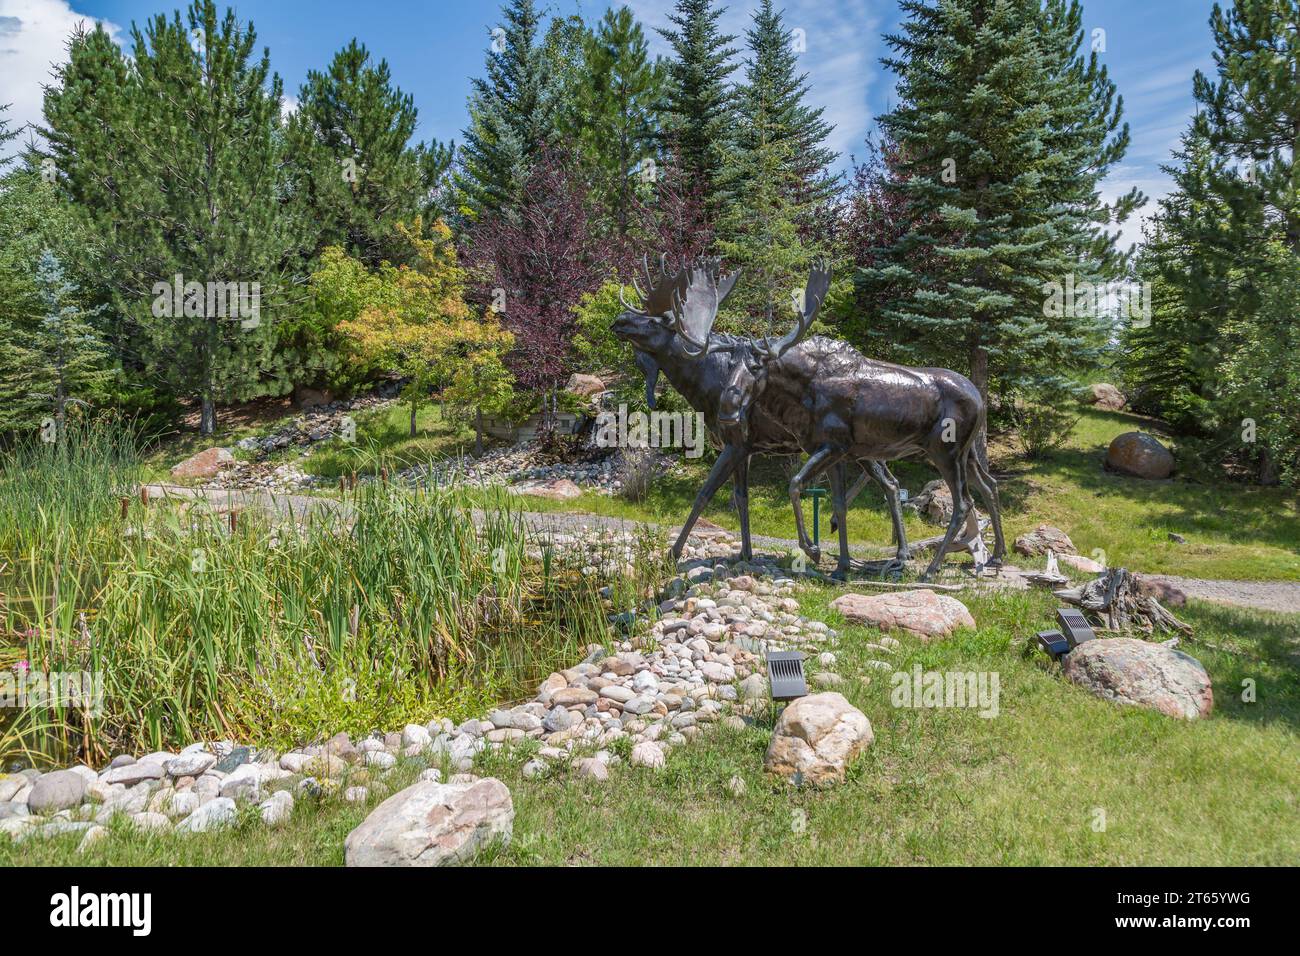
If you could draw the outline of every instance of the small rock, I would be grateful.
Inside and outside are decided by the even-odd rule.
[[[847,593],[836,598],[830,606],[851,622],[871,624],[886,630],[897,627],[915,634],[926,640],[949,635],[959,627],[975,628],[975,622],[966,607],[957,599],[926,589],[870,595]]]
[[[199,752],[179,755],[164,762],[163,767],[166,773],[174,778],[188,776],[196,777],[201,775],[216,763],[217,759],[213,754]]]
[[[270,798],[261,803],[258,808],[264,824],[271,827],[279,826],[291,817],[294,805],[292,794],[286,790],[281,790],[272,794]]]
[[[1094,383],[1089,388],[1089,399],[1092,405],[1107,411],[1120,411],[1126,406],[1126,399],[1120,390],[1114,385],[1107,383]]]
[[[1014,543],[1014,550],[1021,554],[1028,556],[1044,555],[1049,549],[1059,556],[1077,554],[1077,549],[1066,533],[1051,525],[1044,523],[1039,525],[1032,531],[1018,536]]]
[[[666,760],[664,751],[658,743],[651,741],[644,741],[635,745],[632,749],[629,759],[630,765],[655,769],[664,767]]]
[[[234,800],[227,797],[218,797],[202,805],[188,817],[176,826],[178,832],[205,832],[232,824],[236,816],[236,805]]]

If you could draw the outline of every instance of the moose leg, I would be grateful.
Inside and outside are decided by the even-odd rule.
[[[996,479],[992,478],[978,451],[973,449],[970,455],[970,466],[968,477],[970,483],[979,494],[984,506],[988,510],[993,527],[995,539],[995,546],[991,556],[990,564],[1000,564],[1006,553],[1006,546],[1000,516],[1000,504]]]
[[[733,472],[734,499],[739,515],[742,543],[740,558],[744,561],[751,561],[753,556],[750,528],[748,481],[749,453],[740,450],[737,454]]]
[[[872,474],[885,491],[889,507],[894,536],[897,547],[896,559],[902,563],[910,560],[910,550],[907,544],[899,495],[899,486],[897,481],[884,463],[872,460],[869,464]]]
[[[832,510],[838,526],[839,550],[839,559],[833,577],[842,580],[846,578],[850,565],[849,545],[847,525],[847,497],[846,493],[847,477],[847,467],[842,459],[829,469]]]
[[[846,494],[846,506],[854,500],[861,492],[867,484],[869,477],[865,470],[857,478]],[[838,519],[833,516],[831,520],[830,527],[832,531],[838,531]]]
[[[965,478],[967,454],[959,451],[949,457],[937,457],[933,460],[949,488],[953,502],[953,513],[943,539],[939,545],[933,558],[922,577],[922,581],[928,580],[938,571],[947,550],[965,521],[968,509],[968,495]]]
[[[820,549],[814,546],[808,537],[803,518],[800,498],[804,486],[813,476],[817,474],[829,463],[838,459],[843,453],[829,445],[824,445],[814,452],[790,482],[789,492],[793,507],[800,548],[816,563],[820,558]]]
[[[720,453],[704,484],[696,498],[691,511],[672,549],[673,558],[680,558],[689,535],[701,512],[734,469],[737,456],[743,452],[735,446],[726,444]]]

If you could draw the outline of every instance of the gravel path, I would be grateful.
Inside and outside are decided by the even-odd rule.
[[[1300,582],[1214,580],[1190,578],[1168,575],[1143,575],[1144,578],[1165,582],[1182,591],[1189,597],[1214,603],[1246,607],[1275,612],[1300,613]]]
[[[1167,575],[1143,575],[1149,578],[1167,583],[1182,591],[1190,598],[1221,604],[1277,612],[1300,613],[1300,582],[1211,580]],[[338,509],[341,503],[325,498],[288,494],[272,494],[262,491],[214,491],[199,493],[193,489],[156,485],[149,488],[151,497],[160,497],[164,494],[188,498],[203,496],[215,507],[262,507],[286,517],[290,514],[300,518],[304,513],[323,508]],[[639,527],[677,531],[678,526],[666,526],[586,513],[570,512],[524,512],[524,520],[533,531],[575,534],[587,529],[633,530]],[[797,541],[755,534],[752,539],[756,545],[789,550],[797,547]],[[853,545],[850,550],[857,555],[880,555],[880,549]],[[834,553],[837,543],[832,539],[822,541],[823,553]],[[481,518],[481,512],[475,512],[476,521]]]

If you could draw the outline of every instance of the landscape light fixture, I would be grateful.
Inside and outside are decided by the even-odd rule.
[[[771,699],[781,703],[809,695],[803,668],[804,655],[800,652],[794,651],[769,651],[766,655],[766,660]]]
[[[1058,608],[1056,613],[1060,629],[1047,630],[1036,633],[1036,641],[1040,649],[1057,661],[1080,644],[1096,637],[1082,612],[1075,608]]]
[[[1069,607],[1057,609],[1057,619],[1061,629],[1069,643],[1069,649],[1073,650],[1078,645],[1094,638],[1095,634],[1081,611],[1075,608]]]

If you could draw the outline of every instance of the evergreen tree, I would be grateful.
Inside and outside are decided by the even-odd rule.
[[[905,237],[883,253],[883,263],[859,271],[865,292],[881,282],[898,290],[868,333],[891,355],[925,364],[948,364],[967,371],[981,392],[1006,394],[1017,387],[1064,381],[1064,373],[1092,357],[1105,336],[1106,317],[1094,308],[1054,310],[1048,302],[1051,284],[1101,285],[1120,276],[1124,261],[1103,226],[1123,220],[1143,199],[1135,190],[1108,208],[1097,200],[1097,185],[1128,148],[1128,125],[1120,126],[1123,105],[1096,54],[1082,57],[1081,8],[1076,0],[901,0],[906,19],[901,33],[885,37],[894,55],[883,62],[899,74],[899,105],[879,121],[899,150],[899,175],[889,186],[902,192],[915,219]],[[941,260],[931,275],[914,272],[918,247],[931,247]]]
[[[823,119],[823,109],[809,106],[804,100],[809,90],[806,73],[798,72],[798,54],[782,13],[774,9],[772,0],[762,0],[746,33],[748,56],[745,62],[745,80],[736,90],[736,112],[740,124],[736,145],[739,151],[753,155],[763,140],[789,152],[788,164],[797,186],[790,199],[814,210],[821,210],[837,193],[837,178],[830,170],[838,155],[824,144],[833,127]],[[744,188],[741,182],[731,198],[740,198]]]
[[[555,141],[556,113],[560,98],[551,55],[540,38],[541,16],[532,0],[511,0],[503,12],[504,22],[493,33],[486,60],[486,78],[474,78],[469,102],[470,126],[465,132],[456,182],[463,196],[464,212],[475,219],[519,200],[523,184],[538,153]]]
[[[11,104],[0,104],[0,152],[3,152],[4,145],[16,138],[20,131],[11,129],[9,119],[3,115],[11,108]],[[12,156],[0,157],[0,172],[14,160]]]
[[[1237,0],[1226,11],[1216,3],[1209,22],[1215,41],[1216,77],[1197,74],[1192,88],[1201,108],[1185,138],[1179,164],[1171,169],[1178,189],[1162,204],[1157,223],[1157,242],[1145,267],[1159,291],[1151,329],[1128,332],[1130,382],[1141,399],[1151,395],[1153,406],[1206,437],[1199,457],[1209,461],[1231,459],[1251,467],[1261,483],[1300,482],[1300,402],[1297,393],[1295,290],[1300,268],[1300,170],[1295,161],[1300,142],[1300,4],[1295,0]]]
[[[660,29],[659,33],[672,46],[673,54],[667,64],[666,90],[662,110],[665,140],[675,154],[688,183],[700,185],[708,217],[715,220],[724,203],[720,188],[720,174],[726,149],[734,129],[728,81],[733,69],[732,58],[737,51],[730,45],[737,37],[720,32],[719,21],[725,8],[716,6],[715,0],[677,0],[673,13],[668,18],[675,29]]]
[[[354,39],[334,57],[326,72],[311,70],[299,93],[299,106],[287,125],[291,156],[320,230],[319,247],[341,245],[374,269],[384,260],[394,261],[411,246],[396,235],[396,225],[423,215],[430,195],[438,186],[437,178],[446,165],[448,148],[436,142],[410,146],[418,120],[413,98],[393,85],[387,61],[373,62],[365,46]]]
[[[1159,203],[1159,210],[1150,225],[1137,265],[1138,276],[1151,284],[1152,322],[1129,324],[1123,333],[1126,394],[1133,409],[1163,418],[1184,434],[1207,435],[1212,416],[1215,370],[1222,359],[1219,329],[1227,317],[1237,280],[1231,256],[1207,257],[1197,253],[1206,243],[1230,249],[1228,225],[1232,218],[1226,203],[1207,187],[1216,161],[1207,141],[1193,130],[1184,135],[1182,149],[1174,154],[1180,164],[1163,167],[1176,184],[1173,192]]]
[[[618,236],[627,236],[639,181],[653,186],[660,160],[655,148],[658,131],[658,105],[662,96],[663,74],[661,64],[650,59],[643,29],[627,6],[606,11],[596,30],[587,36],[581,82],[577,90],[575,119],[569,132],[578,145],[581,158],[599,202]]]
[[[791,311],[790,293],[801,286],[811,260],[827,251],[825,241],[829,204],[837,185],[828,170],[836,155],[822,145],[831,128],[821,118],[822,111],[805,106],[806,76],[797,73],[797,58],[781,14],[774,10],[771,0],[763,0],[746,35],[748,51],[744,83],[737,88],[734,139],[720,179],[728,201],[722,215],[720,250],[732,265],[746,270],[747,281],[734,302],[765,321],[764,334]]]
[[[288,392],[295,374],[276,354],[276,320],[294,305],[292,289],[304,247],[309,243],[302,204],[286,180],[285,139],[280,117],[281,81],[270,72],[268,52],[255,59],[256,32],[229,11],[219,20],[214,0],[195,0],[185,15],[156,16],[142,29],[133,26],[131,63],[106,46],[101,29],[73,41],[70,58],[46,97],[46,119],[60,170],[75,202],[89,214],[105,237],[104,266],[120,310],[133,316],[143,333],[146,369],[199,401],[203,434],[215,430],[217,402]]]
[[[52,413],[57,438],[65,431],[67,407],[71,404],[90,405],[89,401],[106,383],[111,374],[109,354],[90,320],[92,314],[79,302],[79,288],[67,279],[61,261],[47,248],[42,254],[36,276],[43,310],[39,320],[12,344],[19,350],[22,378],[19,384],[29,388],[29,398],[43,404]]]

